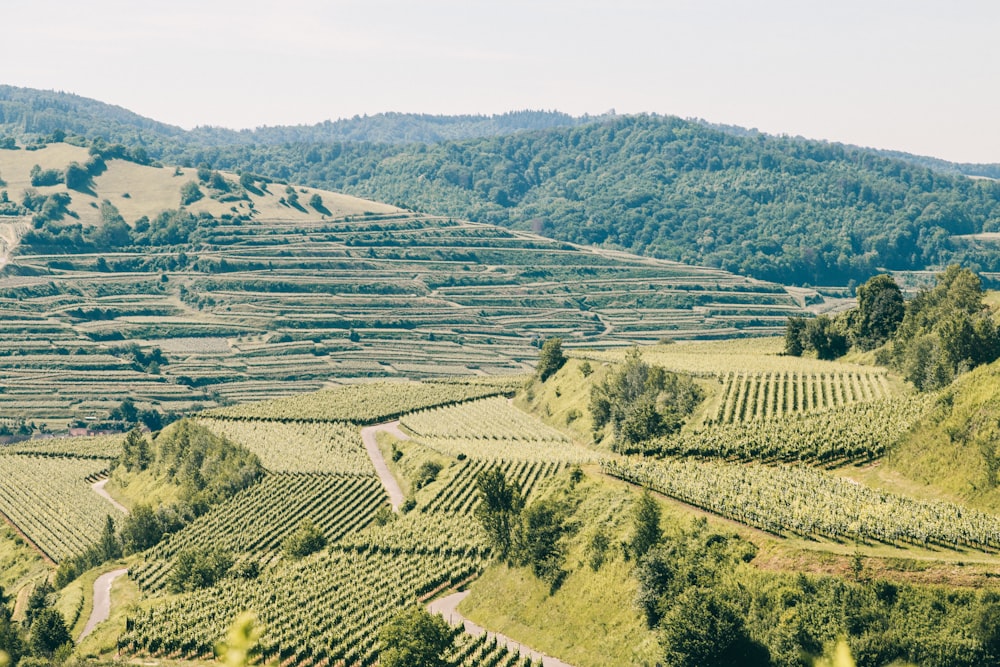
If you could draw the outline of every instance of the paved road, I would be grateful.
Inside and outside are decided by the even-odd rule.
[[[462,625],[466,633],[476,637],[480,636],[485,632],[489,640],[495,637],[500,644],[511,650],[517,650],[521,656],[528,656],[534,661],[540,661],[544,667],[574,667],[567,663],[534,650],[504,635],[488,631],[467,619],[456,610],[458,605],[470,592],[464,591],[443,597],[433,601],[428,606],[428,610],[433,613],[442,615],[449,624],[453,626]]]
[[[107,500],[117,509],[124,514],[128,514],[128,509],[123,505],[114,499],[104,488],[108,480],[104,479],[94,483],[91,485],[93,490],[99,495]]]
[[[128,573],[126,569],[118,569],[100,576],[94,583],[92,612],[77,642],[89,635],[98,624],[108,619],[110,615],[110,597],[112,585],[117,578]]]
[[[361,432],[363,443],[380,479],[388,494],[393,511],[398,512],[405,498],[401,488],[389,469],[377,445],[376,436],[377,432],[386,432],[400,439],[410,439],[399,428],[399,422],[395,421],[363,428]]]

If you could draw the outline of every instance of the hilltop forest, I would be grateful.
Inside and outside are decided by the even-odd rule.
[[[881,270],[908,271],[935,269],[956,261],[978,271],[1000,271],[1000,257],[994,244],[973,235],[1000,230],[1000,184],[987,178],[970,178],[955,172],[994,176],[991,165],[968,168],[936,160],[761,133],[660,116],[573,118],[558,113],[524,112],[491,117],[437,117],[397,114],[293,128],[265,128],[242,132],[202,127],[189,132],[74,96],[0,87],[0,134],[8,144],[63,131],[123,144],[145,159],[227,170],[340,191],[425,212],[533,231],[561,240],[628,250],[636,253],[719,268],[755,278],[792,284],[844,285],[865,280]]]

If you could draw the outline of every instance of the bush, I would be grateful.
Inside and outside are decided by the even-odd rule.
[[[302,558],[318,551],[326,546],[327,540],[323,534],[313,523],[309,518],[302,520],[297,530],[284,540],[282,547],[286,555],[295,558]]]

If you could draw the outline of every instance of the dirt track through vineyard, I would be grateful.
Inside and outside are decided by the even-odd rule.
[[[110,617],[110,597],[113,584],[118,577],[127,574],[127,569],[117,569],[102,575],[95,581],[93,589],[93,610],[77,642],[81,640],[93,631],[96,626]]]
[[[378,447],[376,436],[378,432],[386,432],[401,440],[409,440],[408,436],[399,429],[399,420],[394,421],[363,428],[361,432],[363,443],[379,477],[389,496],[390,502],[394,512],[398,512],[405,499],[404,495],[397,481],[389,469],[381,452]]]

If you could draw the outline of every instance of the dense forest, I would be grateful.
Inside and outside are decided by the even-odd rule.
[[[619,248],[642,254],[720,268],[757,278],[795,284],[843,285],[863,281],[882,270],[920,270],[958,261],[977,271],[1000,271],[1000,255],[994,245],[964,235],[1000,231],[1000,182],[964,177],[962,165],[798,138],[781,137],[664,116],[613,116],[575,118],[553,112],[520,112],[491,117],[390,114],[306,126],[237,131],[201,127],[190,132],[144,119],[122,109],[72,96],[0,87],[0,145],[66,132],[123,144],[130,150],[163,162],[233,171],[346,192],[421,211],[533,231],[561,240]],[[977,174],[991,173],[991,165],[972,165]]]

